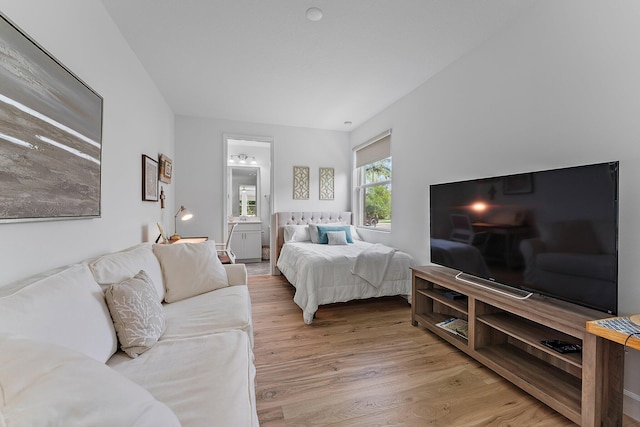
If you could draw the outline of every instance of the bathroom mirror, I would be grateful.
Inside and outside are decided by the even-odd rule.
[[[259,184],[260,168],[256,167],[229,167],[231,203],[228,206],[228,216],[238,217],[242,216],[253,217],[257,216],[260,211],[259,202]]]

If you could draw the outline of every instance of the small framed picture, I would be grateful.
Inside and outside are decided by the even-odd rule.
[[[156,238],[156,243],[158,243],[159,239],[162,238],[162,243],[168,243],[169,241],[160,222],[158,222],[156,223],[160,233],[160,235],[157,240]]]
[[[533,186],[533,177],[531,173],[522,174],[506,176],[503,179],[503,194],[507,195],[518,194],[523,194],[532,193],[534,189]]]
[[[146,155],[142,155],[142,201],[151,201],[158,202],[158,162]]]
[[[170,184],[172,175],[172,160],[164,154],[160,154],[159,161],[159,180],[164,183]]]

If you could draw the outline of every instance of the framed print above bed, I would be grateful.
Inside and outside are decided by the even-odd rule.
[[[325,168],[321,167],[319,170],[319,200],[334,200],[334,168]]]
[[[302,199],[304,200],[309,199],[309,167],[298,166],[294,166],[293,171],[293,199]]]
[[[103,98],[88,86],[8,19],[0,13],[0,117],[0,222],[37,221],[61,219],[95,218],[101,216],[101,166]]]

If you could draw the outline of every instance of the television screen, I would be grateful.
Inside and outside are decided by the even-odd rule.
[[[618,161],[590,165],[430,185],[430,239],[431,261],[477,277],[521,289],[565,300],[612,314],[617,314]]]

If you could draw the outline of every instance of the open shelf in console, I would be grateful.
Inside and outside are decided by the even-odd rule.
[[[437,324],[452,318],[464,319],[468,321],[468,299],[465,295],[462,299],[454,299],[448,298],[446,294],[452,290],[434,283],[417,279],[420,281],[414,285],[415,290],[413,298],[413,304],[415,308],[412,314],[413,323],[438,333],[443,338],[455,346],[464,350],[468,345],[468,340],[459,335],[440,328]]]
[[[530,347],[543,355],[548,355],[549,357],[537,356],[544,360],[554,360],[559,359],[569,365],[580,370],[582,367],[582,356],[581,352],[571,353],[559,353],[542,344],[543,340],[555,339],[565,341],[574,344],[582,345],[582,341],[576,338],[558,331],[528,320],[505,312],[484,315],[477,316],[477,321],[508,336]],[[574,370],[563,367],[564,369],[575,372]]]
[[[502,344],[477,349],[476,359],[528,393],[550,406],[577,424],[581,424],[581,414],[582,380],[562,370],[544,362],[528,353],[518,348],[508,344]]]

